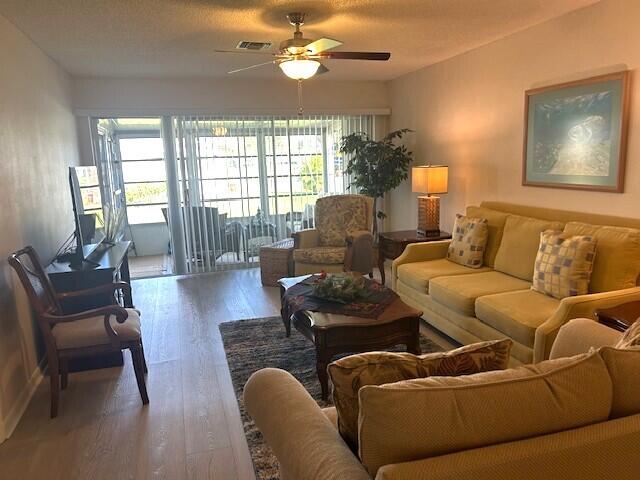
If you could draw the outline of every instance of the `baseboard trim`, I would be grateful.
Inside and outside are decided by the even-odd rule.
[[[19,422],[26,410],[37,388],[44,378],[44,374],[46,367],[46,357],[39,362],[37,367],[31,376],[25,387],[4,420],[4,431],[0,431],[0,444],[12,435]]]

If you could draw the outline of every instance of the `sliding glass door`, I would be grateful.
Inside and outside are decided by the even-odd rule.
[[[338,151],[339,138],[353,132],[365,132],[373,136],[374,116],[315,116],[293,117],[271,116],[181,116],[174,117],[131,119],[122,118],[96,120],[94,132],[111,151],[104,166],[111,190],[120,189],[124,192],[129,227],[127,233],[134,241],[137,257],[168,257],[174,264],[170,271],[192,273],[251,266],[257,264],[260,246],[290,237],[293,232],[313,226],[315,202],[320,196],[348,192],[348,181],[344,173],[344,158]]]

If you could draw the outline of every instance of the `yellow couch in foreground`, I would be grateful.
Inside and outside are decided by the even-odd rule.
[[[640,273],[640,219],[635,219],[549,209],[495,202],[484,202],[478,207],[467,207],[467,216],[488,218],[489,236],[482,269],[473,269],[446,260],[449,241],[410,244],[392,264],[392,287],[406,303],[425,312],[423,318],[439,330],[463,344],[508,337],[514,341],[512,356],[513,364],[539,362],[547,358],[559,328],[570,319],[582,317],[593,318],[595,309],[605,308],[640,299],[638,280]],[[589,294],[559,300],[531,290],[534,267],[541,232],[548,229],[562,230],[570,234],[590,234],[598,240]]]
[[[610,371],[592,357],[578,371],[573,355],[588,352],[590,348],[617,344],[621,334],[589,319],[575,319],[562,328],[550,356],[559,359],[546,363],[548,368],[558,361],[565,363],[552,374],[522,378],[503,379],[510,371],[487,372],[466,377],[496,376],[476,403],[489,409],[501,405],[493,411],[480,408],[482,415],[470,415],[469,405],[460,401],[458,389],[464,389],[465,377],[432,377],[460,384],[449,388],[435,387],[430,394],[440,395],[442,421],[419,423],[420,412],[433,406],[432,402],[424,403],[423,392],[411,388],[412,380],[379,387],[363,387],[360,391],[360,457],[351,451],[338,432],[335,407],[321,409],[301,384],[289,372],[271,368],[261,370],[253,374],[244,388],[244,405],[280,463],[281,480],[429,480],[560,479],[567,480],[602,479],[631,480],[637,478],[637,453],[640,448],[640,405],[637,401],[640,390],[637,384],[637,352],[618,351],[624,360]],[[438,453],[424,446],[435,438],[466,437],[479,436],[485,439],[468,445],[449,448],[446,453]],[[395,396],[382,403],[372,400],[362,390],[391,388]],[[513,433],[510,441],[495,441],[494,434],[501,429],[510,432],[522,429],[527,424],[527,432]],[[378,416],[368,420],[369,427],[378,425],[379,434],[363,432],[367,414],[363,410]],[[494,428],[474,429],[475,421],[495,423]],[[362,443],[378,445],[378,455],[372,459],[369,447],[363,448]],[[590,410],[599,411],[596,417],[577,419]],[[621,412],[616,401],[634,402]],[[552,409],[559,416],[543,429],[539,425],[550,422]],[[414,404],[410,410],[401,407],[407,402]]]

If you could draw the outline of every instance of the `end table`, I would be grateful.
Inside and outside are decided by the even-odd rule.
[[[596,310],[595,315],[599,323],[603,324],[620,332],[624,332],[634,323],[639,320],[640,314],[640,301],[633,301],[609,308]]]
[[[389,259],[393,260],[401,255],[408,244],[415,243],[437,241],[451,239],[451,234],[447,232],[441,231],[435,235],[424,235],[418,234],[417,230],[406,230],[404,231],[383,232],[379,234],[378,255],[378,266],[381,276],[382,284],[385,284],[385,276],[384,265],[385,259]]]

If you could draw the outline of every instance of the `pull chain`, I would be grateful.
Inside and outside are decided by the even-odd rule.
[[[302,80],[298,79],[298,116],[302,116],[303,114],[303,107],[302,86]]]

